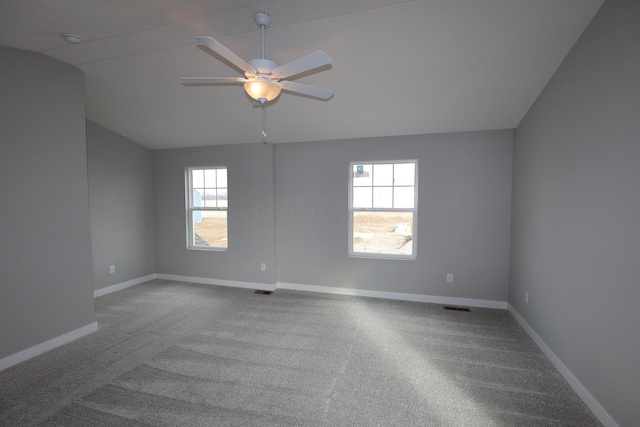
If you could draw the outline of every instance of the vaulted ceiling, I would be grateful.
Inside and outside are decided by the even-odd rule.
[[[180,82],[180,76],[242,76],[235,68],[196,47],[195,35],[209,35],[246,60],[261,57],[260,32],[253,19],[254,12],[266,11],[273,19],[266,33],[266,57],[281,64],[321,48],[333,58],[333,65],[298,77],[299,82],[333,90],[334,96],[328,102],[284,93],[266,109],[268,140],[274,143],[462,131],[515,128],[604,1],[602,0],[167,0],[0,0],[0,45],[39,52],[75,66],[85,73],[86,117],[152,149],[261,142],[262,114],[239,85],[185,87]],[[81,35],[81,44],[67,44],[59,34],[70,33]]]

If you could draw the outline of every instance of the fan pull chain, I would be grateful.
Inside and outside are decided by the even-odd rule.
[[[262,109],[262,139],[264,144],[267,144],[267,140],[266,123],[266,110],[263,104]]]

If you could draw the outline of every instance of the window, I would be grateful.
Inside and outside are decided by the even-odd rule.
[[[188,249],[209,250],[226,250],[228,245],[227,217],[228,199],[227,170],[224,166],[214,168],[188,168],[186,173],[187,185],[187,245]]]
[[[351,163],[350,168],[349,233],[349,256],[400,259],[416,259],[416,240],[415,236],[417,204],[417,160],[406,160],[408,161]]]

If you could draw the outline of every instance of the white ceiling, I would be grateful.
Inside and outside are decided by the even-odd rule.
[[[264,10],[272,16],[272,24],[266,31],[266,57],[281,64],[321,48],[333,58],[333,66],[298,78],[299,82],[334,90],[334,97],[326,102],[285,93],[267,109],[268,139],[273,143],[461,131],[515,128],[599,8],[604,0],[173,0],[0,0],[0,45],[36,51],[76,66],[85,73],[87,117],[152,149],[261,142],[262,110],[254,107],[241,86],[188,87],[180,84],[180,76],[242,76],[237,70],[196,48],[195,35],[210,35],[246,60],[260,57],[260,31],[253,21],[253,13]],[[67,45],[59,34],[67,32],[82,35],[82,44]]]

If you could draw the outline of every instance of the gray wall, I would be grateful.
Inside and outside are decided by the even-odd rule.
[[[511,180],[512,132],[506,130],[387,138],[272,145],[254,144],[153,151],[155,194],[157,273],[270,284],[281,282],[429,295],[506,301],[508,292],[508,274]],[[374,260],[348,257],[347,222],[349,161],[419,159],[419,204],[417,261]],[[229,211],[229,252],[190,251],[185,248],[185,167],[208,166],[226,165],[229,169],[230,206]],[[454,273],[454,284],[445,284],[445,274]],[[267,262],[267,272],[260,272],[260,262]]]
[[[152,151],[118,134],[91,121],[87,121],[87,142],[92,241],[94,285],[96,290],[156,273],[155,256],[153,178]],[[109,274],[109,265],[115,265],[115,273]]]
[[[502,301],[507,301],[511,187],[512,130],[477,132],[288,144],[276,145],[277,236],[278,281],[299,284]],[[380,260],[348,257],[348,188],[349,162],[356,161],[394,160],[418,158],[419,192],[417,229],[417,260]],[[454,273],[454,284],[445,283],[446,273]]]
[[[245,282],[271,284],[275,283],[275,268],[273,206],[274,193],[273,182],[273,146],[261,144],[236,145],[153,151],[155,191],[156,233],[156,260],[158,273]],[[226,166],[228,170],[229,197],[228,220],[229,247],[227,252],[191,250],[186,250],[185,187],[185,169],[189,166]],[[265,272],[260,271],[260,263],[266,263],[267,268]]]
[[[638,400],[640,393],[640,310],[640,115],[640,2],[633,0],[607,0],[515,132],[510,302],[569,369],[621,426],[637,425],[640,415]],[[524,303],[524,291],[529,291],[529,304]]]
[[[93,288],[85,131],[83,74],[76,68],[36,53],[0,47],[0,239],[0,359],[94,322]]]

